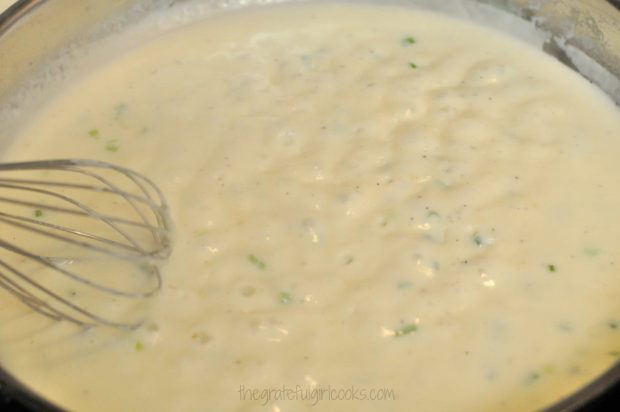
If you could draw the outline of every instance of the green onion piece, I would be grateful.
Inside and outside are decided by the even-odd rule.
[[[286,292],[280,292],[278,296],[278,299],[280,303],[286,305],[291,303],[292,302],[292,298],[290,294]]]
[[[525,380],[525,383],[533,383],[537,381],[541,378],[541,376],[539,372],[534,371],[529,373]]]
[[[394,335],[395,337],[399,337],[407,335],[417,331],[418,329],[416,325],[414,324],[407,324],[401,328],[394,331]]]
[[[548,271],[552,272],[556,272],[556,266],[553,264],[549,264],[547,265]]]
[[[405,45],[411,45],[416,43],[416,41],[414,37],[412,36],[408,36],[402,39],[402,43]]]
[[[476,233],[475,233],[472,238],[474,242],[477,246],[481,246],[484,245],[484,240],[483,238],[480,234]]]
[[[255,255],[252,254],[248,256],[248,261],[253,264],[259,269],[261,270],[265,270],[266,269],[266,265],[265,262],[264,262],[255,256]]]
[[[413,69],[419,68],[418,67],[415,63],[411,62],[409,62],[409,67]]]
[[[120,147],[119,143],[117,139],[111,139],[113,140],[109,140],[104,147],[106,151],[112,152],[116,152],[118,151]]]
[[[98,138],[99,136],[99,130],[97,129],[92,129],[88,131],[88,135],[93,138]]]
[[[34,212],[34,216],[37,217],[42,217],[44,213],[43,214],[43,210],[39,209],[36,209]]]

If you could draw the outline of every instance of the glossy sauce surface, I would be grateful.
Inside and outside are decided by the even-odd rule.
[[[47,397],[73,410],[293,411],[314,410],[468,411],[538,409],[573,391],[614,363],[620,354],[619,247],[620,116],[617,108],[584,80],[537,50],[484,28],[426,12],[389,7],[322,4],[268,8],[214,16],[168,32],[85,74],[28,124],[2,160],[63,157],[96,158],[128,166],[153,178],[168,196],[176,225],[175,251],[163,269],[164,289],[150,302],[145,327],[130,333],[101,328],[85,331],[30,315],[7,294],[1,294],[0,357],[4,365]],[[387,400],[328,400],[350,389]],[[297,400],[281,400],[288,388]]]

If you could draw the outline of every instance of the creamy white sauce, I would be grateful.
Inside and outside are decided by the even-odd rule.
[[[487,29],[431,13],[391,7],[322,4],[269,8],[218,15],[171,31],[120,56],[84,76],[33,119],[3,156],[3,161],[61,157],[96,158],[125,165],[152,177],[168,196],[176,225],[175,251],[164,267],[164,289],[150,301],[146,326],[131,333],[102,328],[80,331],[70,324],[55,324],[29,312],[0,290],[0,361],[15,375],[48,398],[72,410],[232,411],[373,410],[462,411],[538,409],[566,396],[616,362],[620,349],[618,197],[620,116],[609,100],[578,76],[540,52]],[[306,399],[329,387],[336,390],[353,388],[388,400],[352,400]],[[248,390],[291,389],[298,400],[282,400],[275,391],[270,399],[252,400]]]

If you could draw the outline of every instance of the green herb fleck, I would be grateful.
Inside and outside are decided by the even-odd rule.
[[[355,260],[354,256],[350,255],[347,255],[345,259],[345,265],[349,265],[353,263]]]
[[[135,344],[135,348],[136,352],[139,352],[143,350],[144,349],[144,345],[141,341],[137,340]]]
[[[116,152],[118,151],[120,147],[119,143],[117,139],[113,139],[108,141],[107,141],[105,146],[104,147],[106,151],[112,152]]]
[[[584,249],[584,253],[589,256],[595,256],[599,255],[600,252],[599,249],[590,247],[588,247]]]
[[[607,322],[607,326],[611,329],[614,330],[618,330],[620,327],[620,325],[618,321],[615,320],[611,320]]]
[[[440,214],[437,212],[433,210],[429,210],[427,213],[427,217],[440,217]]]
[[[480,234],[476,233],[475,233],[472,238],[476,246],[481,246],[485,243],[483,238]]]
[[[42,217],[44,213],[43,210],[39,209],[35,209],[34,212],[34,216],[38,218]]]
[[[417,331],[418,329],[416,325],[414,324],[407,324],[401,328],[394,331],[394,335],[395,337],[399,337],[407,335]]]
[[[415,63],[411,62],[408,63],[410,64],[408,64],[410,68],[415,69],[419,68],[418,67]]]
[[[402,43],[405,45],[411,45],[416,43],[416,41],[414,37],[412,36],[407,36],[402,39]]]
[[[98,129],[92,129],[88,131],[88,135],[93,138],[98,139],[100,133]]]
[[[256,256],[252,254],[248,256],[248,261],[253,264],[259,269],[261,270],[265,270],[266,269],[266,265],[265,262],[256,257]]]
[[[556,266],[553,264],[548,264],[547,267],[548,271],[551,272],[556,272]]]
[[[540,373],[535,371],[531,372],[530,372],[525,379],[525,383],[528,384],[534,383],[534,382],[538,381],[541,377]]]
[[[278,299],[281,304],[287,305],[291,303],[292,302],[292,298],[290,294],[286,292],[280,292],[278,296]]]

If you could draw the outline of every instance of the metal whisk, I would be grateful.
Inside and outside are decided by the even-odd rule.
[[[126,168],[100,161],[73,159],[63,159],[0,164],[0,286],[36,312],[56,320],[64,320],[83,326],[106,325],[123,328],[136,328],[141,322],[114,319],[112,314],[124,318],[123,301],[150,297],[161,288],[161,276],[158,266],[171,252],[171,224],[166,201],[162,193],[150,179]],[[91,307],[99,304],[106,310],[104,315]]]

